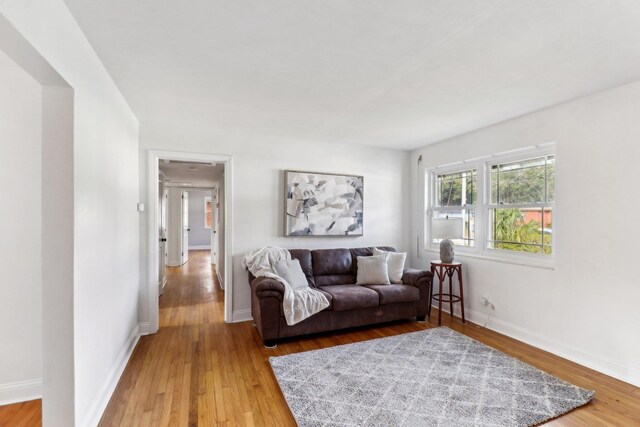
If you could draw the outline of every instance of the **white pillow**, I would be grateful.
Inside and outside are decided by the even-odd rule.
[[[376,256],[357,256],[357,278],[356,285],[374,284],[378,285],[383,284],[390,284],[389,280],[386,255],[380,255]]]
[[[290,260],[280,260],[275,263],[274,267],[276,274],[288,282],[294,290],[308,288],[309,286],[307,279],[302,270],[298,259],[294,259]]]
[[[387,254],[387,265],[388,269],[389,279],[391,283],[402,283],[402,279],[404,267],[406,259],[406,253],[401,253],[385,251],[381,250],[377,248],[374,248],[373,251],[374,256],[377,255]]]

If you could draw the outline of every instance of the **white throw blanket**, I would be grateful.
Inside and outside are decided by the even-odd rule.
[[[274,279],[282,283],[285,289],[283,301],[283,310],[287,324],[291,326],[296,324],[329,306],[330,305],[326,297],[320,292],[311,288],[297,289],[293,289],[287,281],[277,275],[274,267],[276,262],[280,260],[290,260],[291,256],[288,250],[282,248],[264,247],[247,253],[243,259],[242,264],[243,268],[250,271],[255,277],[262,276]]]

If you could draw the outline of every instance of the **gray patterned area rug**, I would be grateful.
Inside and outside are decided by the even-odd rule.
[[[445,327],[427,330],[317,350],[270,358],[270,363],[292,413],[300,426],[529,426],[558,416],[587,403],[593,398],[595,392],[577,387],[494,349]]]

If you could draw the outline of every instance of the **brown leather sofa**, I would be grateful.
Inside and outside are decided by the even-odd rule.
[[[249,278],[252,293],[252,314],[257,329],[267,347],[276,346],[278,339],[415,317],[421,322],[430,314],[432,285],[432,273],[428,271],[409,269],[405,269],[401,284],[379,285],[356,285],[357,256],[372,256],[373,247],[365,248],[308,250],[304,249],[290,249],[292,258],[298,259],[310,286],[322,292],[330,302],[330,306],[318,313],[293,326],[287,325],[283,312],[282,305],[284,286],[276,280],[263,277],[254,278],[250,273]],[[383,250],[396,251],[389,247],[378,247]]]

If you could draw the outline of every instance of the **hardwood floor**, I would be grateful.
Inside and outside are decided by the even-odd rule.
[[[170,269],[168,285],[161,299],[161,328],[158,334],[142,338],[103,418],[101,426],[160,425],[200,426],[223,425],[296,425],[270,368],[268,357],[338,345],[434,327],[434,323],[403,322],[292,340],[281,344],[274,350],[265,349],[251,322],[228,324],[223,323],[223,294],[215,283],[215,276],[209,264],[208,251],[190,252],[190,261],[185,267]],[[593,402],[549,423],[554,426],[611,425],[640,425],[640,389],[504,336],[468,323],[464,325],[444,314],[444,324],[458,331],[577,385],[597,390],[597,396]]]
[[[184,267],[169,269],[168,283],[160,302],[161,329],[157,334],[141,338],[101,421],[101,426],[163,426],[268,425],[291,426],[295,423],[269,366],[268,357],[338,345],[435,327],[436,323],[420,323],[408,321],[292,340],[282,343],[274,350],[265,349],[251,322],[225,324],[223,320],[223,293],[219,288],[209,262],[208,251],[190,251],[190,261]],[[443,324],[561,378],[580,386],[596,390],[596,397],[593,402],[546,424],[552,426],[640,426],[640,389],[525,344],[469,323],[465,325],[443,313]],[[5,420],[22,420],[2,417],[6,407],[0,409],[0,425],[38,425],[23,421],[7,424]],[[26,419],[33,420],[33,414],[27,414],[31,409],[24,409]],[[432,322],[437,320],[437,310],[431,316]],[[18,407],[13,416],[24,410]]]
[[[41,418],[41,399],[8,405],[0,406],[0,426],[5,427],[33,427],[42,425]]]

